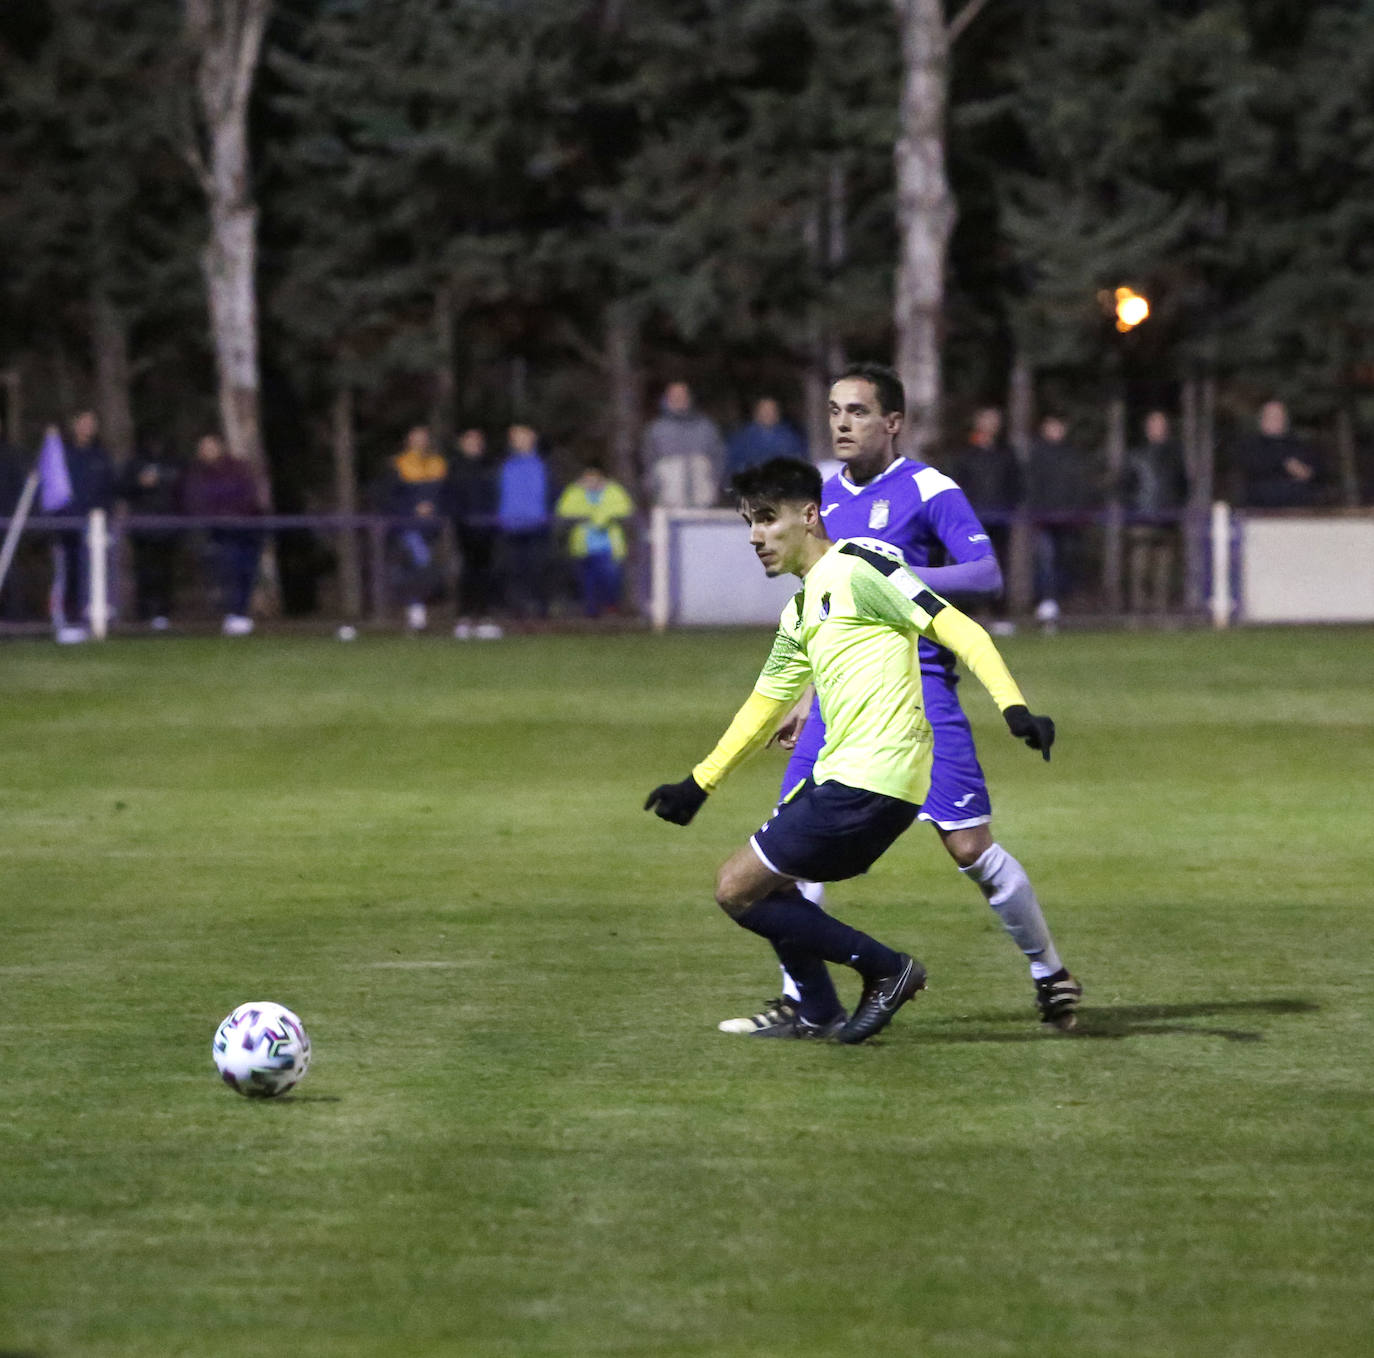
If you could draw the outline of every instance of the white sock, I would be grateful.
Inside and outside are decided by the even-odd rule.
[[[1029,960],[1032,977],[1039,979],[1056,973],[1062,966],[1031,883],[1022,865],[998,844],[993,844],[969,867],[959,869],[977,884],[993,910],[999,915],[1008,934]]]

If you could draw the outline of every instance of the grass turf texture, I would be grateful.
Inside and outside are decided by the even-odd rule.
[[[1004,648],[1036,707],[1054,713],[1063,739],[1050,766],[1008,738],[977,685],[966,686],[998,807],[998,837],[1030,867],[1066,957],[1089,988],[1079,1037],[1041,1034],[1022,965],[978,896],[919,826],[868,877],[833,890],[837,912],[926,960],[932,985],[879,1040],[857,1049],[720,1036],[715,1021],[754,1009],[777,985],[769,953],[709,903],[712,870],[767,812],[781,764],[768,755],[738,773],[686,831],[642,813],[644,795],[702,755],[746,692],[767,644],[759,633],[523,639],[482,647],[394,639],[119,642],[77,649],[5,646],[0,947],[0,1350],[46,1355],[840,1355],[1149,1355],[1365,1354],[1371,1326],[1369,818],[1374,633],[1337,631],[1017,638]],[[275,998],[302,1013],[316,1045],[313,1072],[288,1101],[248,1102],[216,1083],[208,1049],[217,1020],[248,998]]]

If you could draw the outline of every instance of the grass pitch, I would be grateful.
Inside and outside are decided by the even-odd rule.
[[[839,914],[924,958],[932,984],[882,1038],[858,1049],[724,1037],[714,1025],[775,992],[771,955],[709,903],[712,870],[767,812],[781,765],[765,756],[738,773],[685,831],[642,813],[644,794],[704,754],[746,692],[767,645],[759,633],[521,639],[481,647],[390,639],[117,642],[82,648],[4,646],[0,750],[0,1351],[37,1355],[346,1358],[350,1355],[1130,1355],[1366,1354],[1374,1325],[1369,904],[1374,631],[1019,637],[1004,648],[1036,707],[1057,717],[1063,739],[1050,766],[1009,739],[976,684],[966,684],[998,810],[997,836],[1028,865],[1066,958],[1089,990],[1079,1036],[1041,1034],[1022,965],[974,889],[951,869],[927,828],[914,828],[868,877],[832,891]],[[312,1074],[288,1100],[249,1103],[216,1083],[208,1049],[215,1025],[237,1002],[276,998],[302,1014],[316,1044]]]

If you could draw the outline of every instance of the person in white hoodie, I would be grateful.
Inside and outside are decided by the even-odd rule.
[[[687,382],[673,381],[666,387],[660,406],[660,414],[645,429],[642,446],[643,465],[654,505],[669,508],[704,508],[716,505],[720,499],[724,459],[724,443],[717,424],[694,406],[691,390]]]

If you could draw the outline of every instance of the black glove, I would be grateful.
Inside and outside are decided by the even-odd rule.
[[[690,775],[679,783],[660,785],[650,793],[643,809],[652,811],[663,820],[685,826],[690,822],[709,796]]]
[[[1032,749],[1041,751],[1046,763],[1050,760],[1050,751],[1055,739],[1055,724],[1051,718],[1032,714],[1026,706],[1017,704],[1005,709],[1003,714],[1012,735],[1023,740]]]

